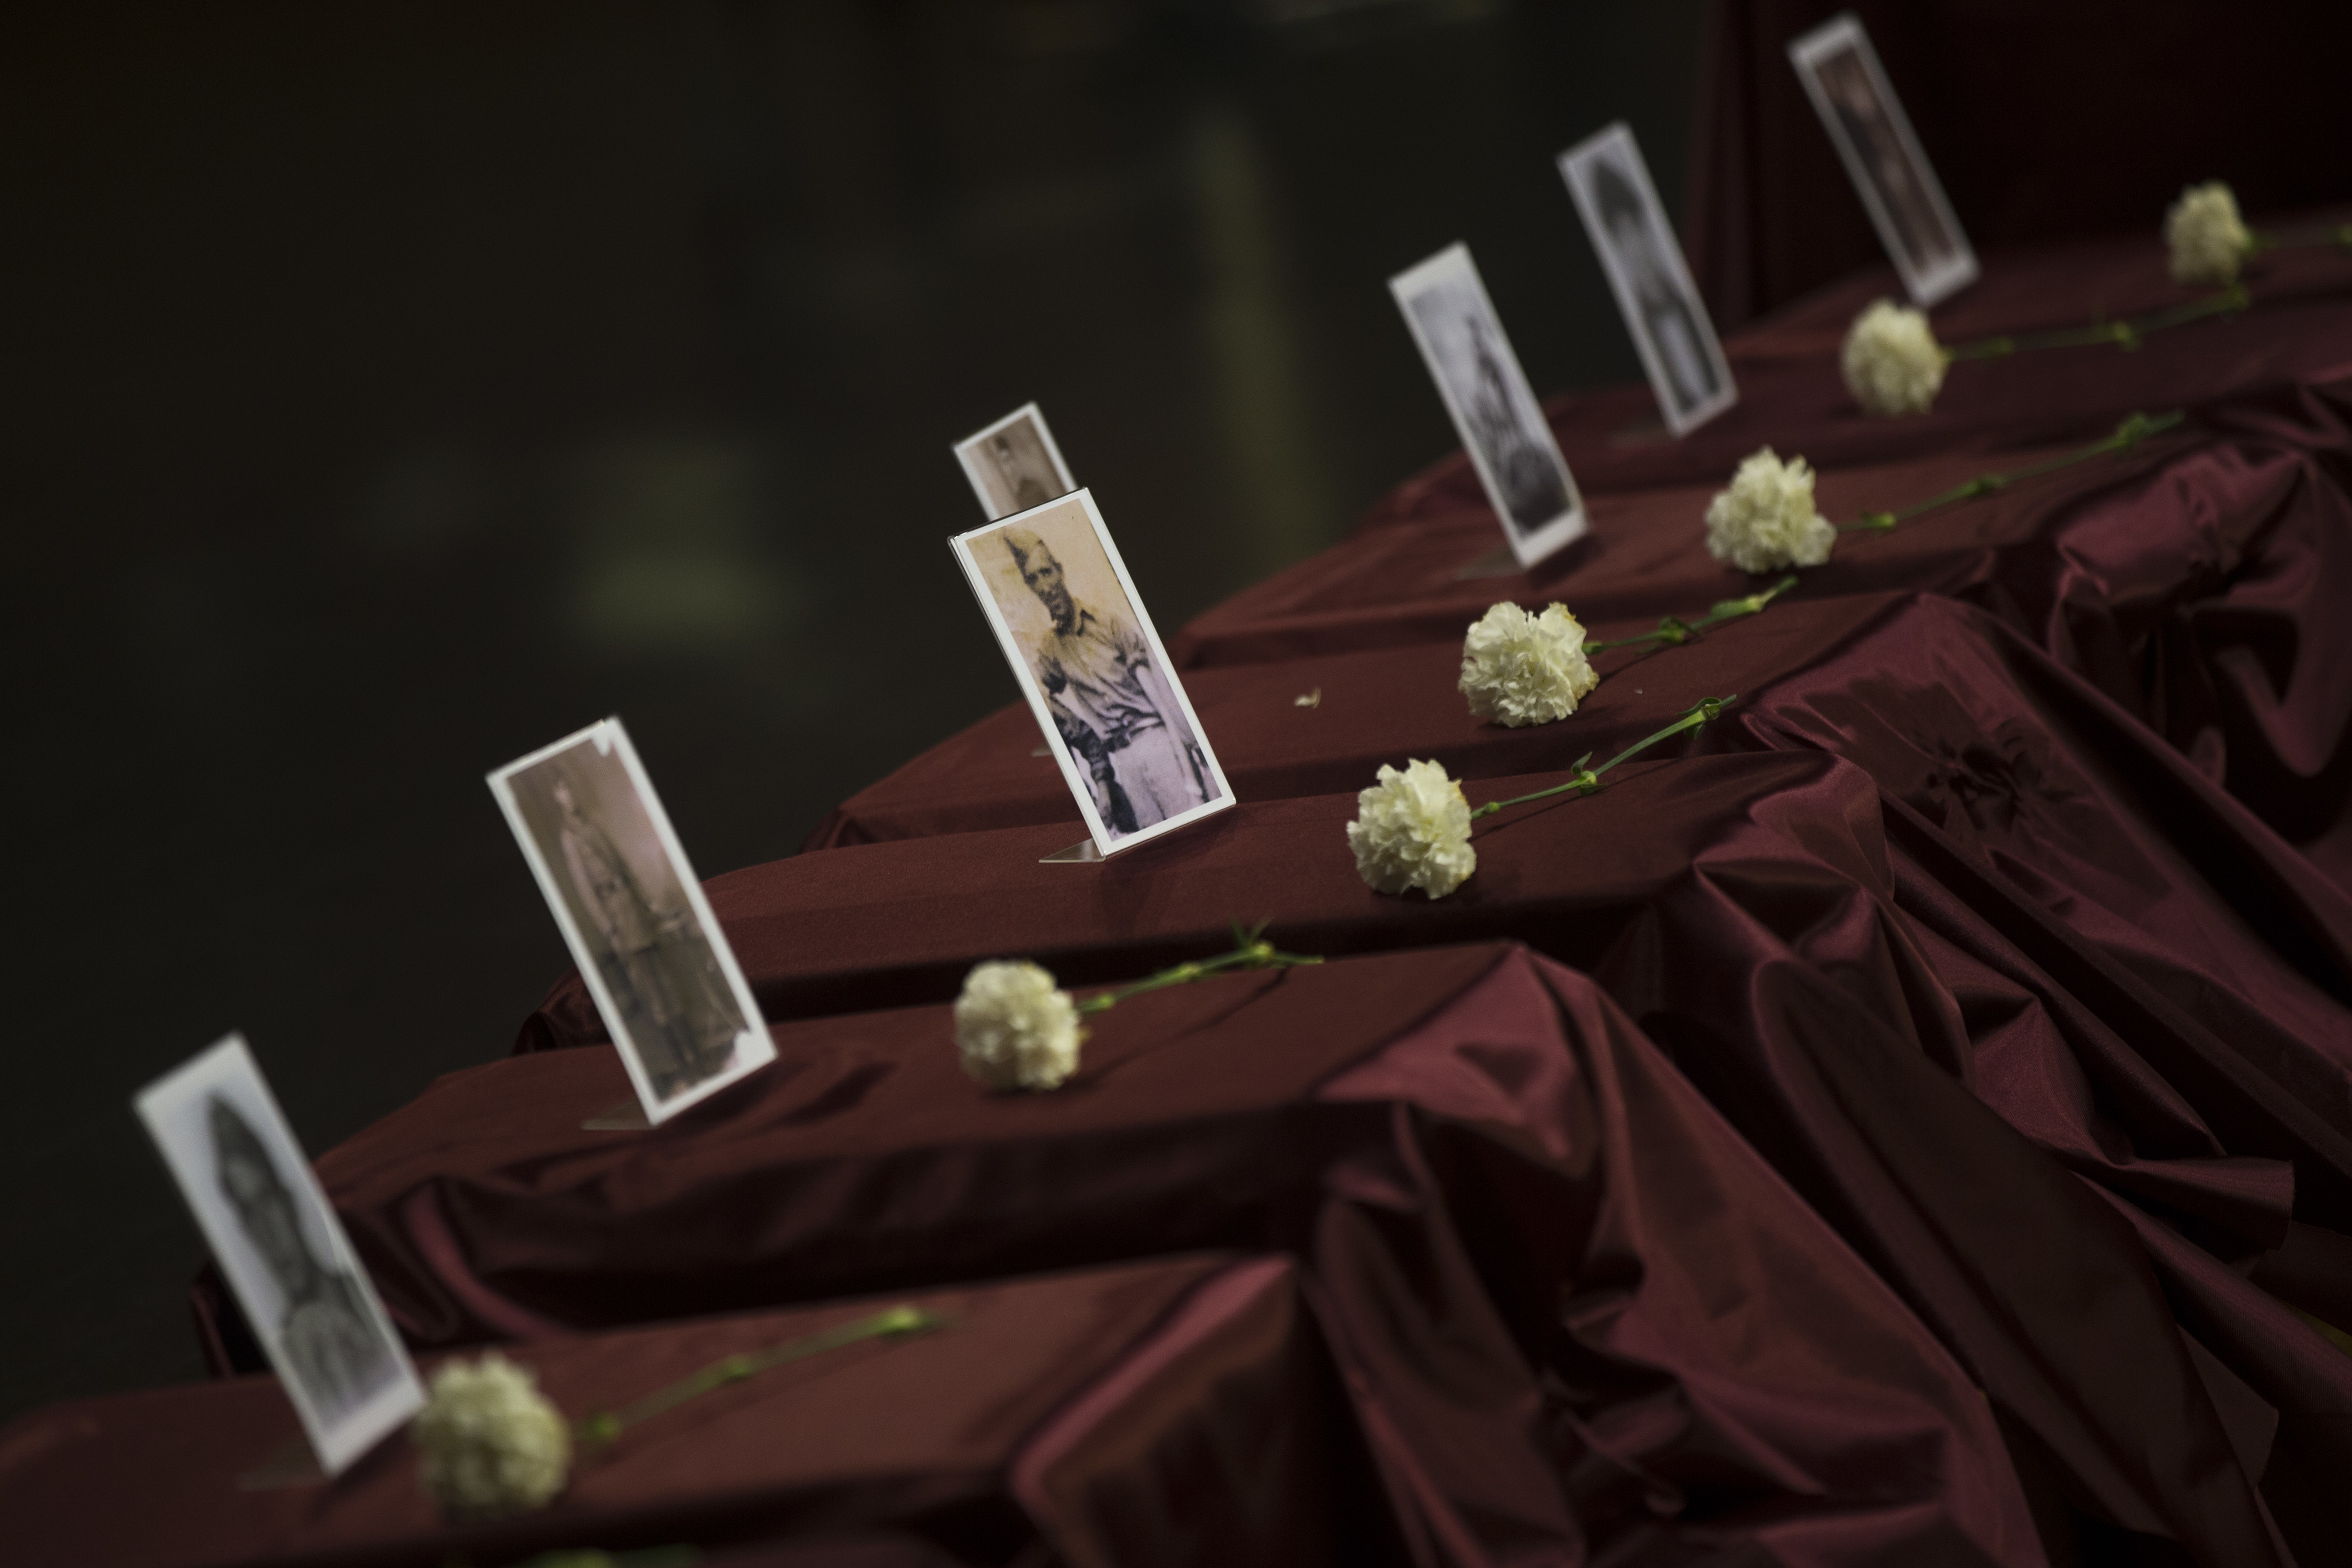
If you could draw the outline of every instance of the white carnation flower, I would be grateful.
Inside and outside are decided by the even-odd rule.
[[[2175,280],[2187,285],[2226,285],[2236,280],[2242,262],[2252,250],[2253,237],[2242,221],[2230,185],[2217,181],[2185,188],[2181,196],[2168,211],[2165,226],[2170,272]]]
[[[569,1425],[537,1388],[534,1374],[491,1352],[473,1364],[453,1360],[434,1377],[428,1400],[414,1419],[411,1436],[422,1451],[424,1489],[451,1514],[487,1514],[537,1508],[556,1496],[565,1487],[572,1449]]]
[[[992,1090],[1054,1089],[1067,1079],[1077,1068],[1082,1034],[1074,1003],[1048,971],[1032,962],[984,962],[970,971],[954,1008],[955,1035],[965,1072]]]
[[[1717,493],[1706,510],[1707,548],[1713,557],[1754,574],[1792,565],[1815,566],[1828,560],[1837,531],[1814,510],[1814,474],[1801,457],[1783,464],[1768,446],[1743,460],[1727,489]]]
[[[1557,602],[1538,616],[1511,602],[1497,603],[1467,629],[1459,683],[1474,715],[1511,728],[1552,722],[1573,713],[1580,699],[1597,686],[1599,679],[1584,653],[1585,628]]]
[[[1851,326],[1842,349],[1841,366],[1847,389],[1865,412],[1885,416],[1928,411],[1943,384],[1948,360],[1923,312],[1881,298],[1860,313]]]
[[[1432,899],[1443,897],[1458,888],[1475,870],[1476,856],[1469,841],[1471,814],[1460,787],[1435,761],[1412,761],[1402,772],[1384,763],[1378,772],[1376,786],[1360,791],[1359,819],[1348,825],[1348,838],[1360,876],[1376,891],[1396,895],[1418,886]]]

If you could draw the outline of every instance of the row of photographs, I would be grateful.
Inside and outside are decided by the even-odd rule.
[[[1090,492],[1078,486],[1034,403],[955,444],[954,450],[990,521],[950,542],[1084,817],[1096,858],[1150,839],[1234,805],[1233,793]],[[490,773],[488,780],[592,994],[652,1126],[768,1065],[775,1054],[761,1012],[625,728],[611,718]],[[334,1474],[413,1415],[425,1397],[421,1381],[248,1048],[235,1034],[142,1091],[135,1105],[296,1407],[323,1470]],[[1456,244],[1391,280],[1391,289],[1521,563],[1533,563],[1583,531],[1579,493],[1465,247]],[[1678,436],[1734,403],[1731,374],[1629,128],[1619,123],[1560,155],[1560,168],[1639,349],[1668,427]],[[1846,16],[1791,44],[1790,51],[1915,298],[1937,299],[1974,277],[1975,265],[1857,23]]]
[[[1521,566],[1531,565],[1582,534],[1581,501],[1465,246],[1456,245],[1390,280],[1393,293]],[[1559,167],[1630,331],[1670,435],[1680,437],[1735,405],[1738,392],[1720,343],[1630,126],[1618,121],[1559,155]],[[1790,41],[1787,53],[1911,299],[1924,309],[1975,280],[1979,267],[1859,19],[1848,12]],[[998,521],[1076,488],[1034,404],[960,442],[955,451],[988,516]]]

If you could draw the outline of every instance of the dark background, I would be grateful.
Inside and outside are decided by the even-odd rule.
[[[981,521],[949,442],[1036,397],[1081,482],[1092,486],[1163,632],[1227,593],[1332,541],[1377,494],[1454,445],[1383,280],[1454,238],[1468,241],[1539,392],[1639,374],[1551,157],[1615,117],[1631,120],[1670,208],[1680,208],[1699,54],[1699,0],[1620,5],[1412,0],[971,0],[637,5],[562,4],[16,7],[0,26],[0,357],[15,396],[0,431],[0,498],[8,522],[15,816],[26,831],[5,973],[17,997],[0,1215],[1,1417],[52,1397],[198,1375],[183,1290],[200,1247],[128,1107],[134,1089],[233,1026],[245,1029],[307,1147],[320,1151],[453,1068],[494,1058],[568,961],[481,774],[604,713],[624,715],[701,873],[786,856],[837,799],[1016,693],[942,541]]]

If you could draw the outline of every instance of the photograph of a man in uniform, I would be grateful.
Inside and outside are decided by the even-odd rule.
[[[667,1100],[729,1068],[746,1023],[618,756],[602,754],[585,741],[510,778],[569,908],[624,1018],[626,1034],[658,1097]],[[639,853],[625,852],[624,835]]]
[[[1001,433],[990,438],[989,458],[1009,494],[1013,511],[1025,510],[1055,498],[1059,491],[1040,470],[1040,463],[1024,460],[1023,455],[1015,451],[1010,437]]]
[[[1593,168],[1594,191],[1613,251],[1622,264],[1643,331],[1658,352],[1676,407],[1686,410],[1700,405],[1717,392],[1720,384],[1706,353],[1698,322],[1657,247],[1647,210],[1624,173],[1603,162]]]
[[[185,1201],[254,1338],[276,1372],[323,1472],[335,1475],[406,1422],[426,1397],[422,1384],[242,1036],[232,1033],[142,1089],[132,1104]]]
[[[1517,531],[1526,534],[1559,516],[1570,504],[1565,480],[1548,447],[1531,433],[1495,346],[1501,331],[1488,319],[1484,300],[1462,287],[1436,287],[1421,293],[1411,304],[1427,342],[1439,345],[1439,366],[1450,395],[1461,414],[1470,443],[1475,447],[1503,500],[1506,521]]]
[[[1670,426],[1680,435],[1734,402],[1727,368],[1629,128],[1620,121],[1562,154],[1559,164],[1638,346]]]
[[[1977,279],[1979,265],[1858,18],[1845,13],[1789,42],[1788,54],[1914,303],[1932,305]]]
[[[1102,819],[1118,834],[1132,833],[1205,803],[1212,792],[1199,746],[1140,634],[1115,609],[1080,605],[1072,595],[1060,563],[1042,538],[1028,530],[1009,528],[1000,535],[1023,579],[1047,614],[1051,631],[1030,648],[1031,664],[1064,741],[1087,765]]]
[[[1390,287],[1521,567],[1531,565],[1580,536],[1586,528],[1580,500],[1546,418],[1514,353],[1466,247],[1456,243],[1390,279]]]
[[[1233,796],[1087,491],[1084,489],[997,524],[957,536],[951,542],[1081,807],[1097,849],[1105,853],[1233,804]]]
[[[1064,496],[1075,489],[1036,405],[1029,405],[955,445],[955,451],[988,517],[994,521]]]
[[[1916,271],[1929,274],[1950,260],[1956,247],[1889,116],[1859,52],[1851,49],[1823,57],[1814,66],[1819,80],[1899,237],[1899,245]]]
[[[375,1326],[353,1276],[321,1258],[311,1246],[298,1203],[260,1136],[227,1099],[215,1093],[208,1098],[206,1111],[216,1184],[246,1241],[277,1286],[285,1307],[277,1324],[255,1324],[256,1331],[274,1340],[282,1367],[302,1388],[321,1419],[331,1423],[360,1406],[395,1378],[400,1365]]]
[[[646,1120],[657,1124],[769,1064],[776,1055],[758,1008],[625,728],[610,718],[490,773],[488,780],[628,1071]]]

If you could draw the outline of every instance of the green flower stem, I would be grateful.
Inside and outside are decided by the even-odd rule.
[[[1145,993],[1193,982],[1214,973],[1231,969],[1282,968],[1321,963],[1321,957],[1286,954],[1260,938],[1265,925],[1245,931],[1236,922],[1234,928],[1235,950],[1211,960],[1184,963],[1159,972],[1140,981],[1076,1003],[1076,1010],[1082,1016],[1107,1011],[1119,1002]]]
[[[2249,255],[2257,255],[2278,249],[2314,247],[2352,247],[2352,223],[2308,226],[2301,228],[2283,230],[2250,231]]]
[[[1798,584],[1797,576],[1790,574],[1768,589],[1737,598],[1717,602],[1705,617],[1687,622],[1672,616],[1663,617],[1657,630],[1615,640],[1585,642],[1582,649],[1587,655],[1647,642],[1662,642],[1675,647],[1722,622],[1761,613],[1776,596]]]
[[[2236,313],[2248,308],[2252,298],[2243,285],[2233,283],[2218,294],[2134,318],[2076,328],[2019,335],[2000,335],[1948,347],[1943,352],[1949,362],[2001,358],[2021,352],[2110,342],[2126,350],[2137,349],[2147,334],[2210,317]]]
[[[1858,521],[1840,526],[1840,532],[1887,531],[1920,515],[1967,500],[1987,495],[2031,479],[2038,478],[2109,453],[2129,450],[2147,438],[2177,426],[2185,420],[2185,414],[2178,410],[2152,417],[2137,412],[2126,417],[2109,437],[2066,454],[2020,469],[1980,475],[1919,502],[1891,511],[1865,512]]]
[[[807,1335],[765,1351],[730,1356],[694,1374],[615,1411],[599,1413],[573,1424],[574,1440],[583,1445],[609,1443],[627,1428],[709,1392],[783,1365],[868,1340],[904,1337],[931,1331],[946,1322],[940,1315],[903,1303],[829,1330]]]
[[[1685,711],[1673,723],[1636,742],[1597,768],[1588,767],[1590,752],[1571,765],[1578,771],[1568,782],[1517,797],[1488,803],[1471,810],[1469,816],[1473,821],[1509,807],[1572,791],[1589,795],[1600,788],[1600,776],[1646,749],[1678,733],[1703,726],[1738,701],[1737,693],[1721,699],[1705,699]]]

